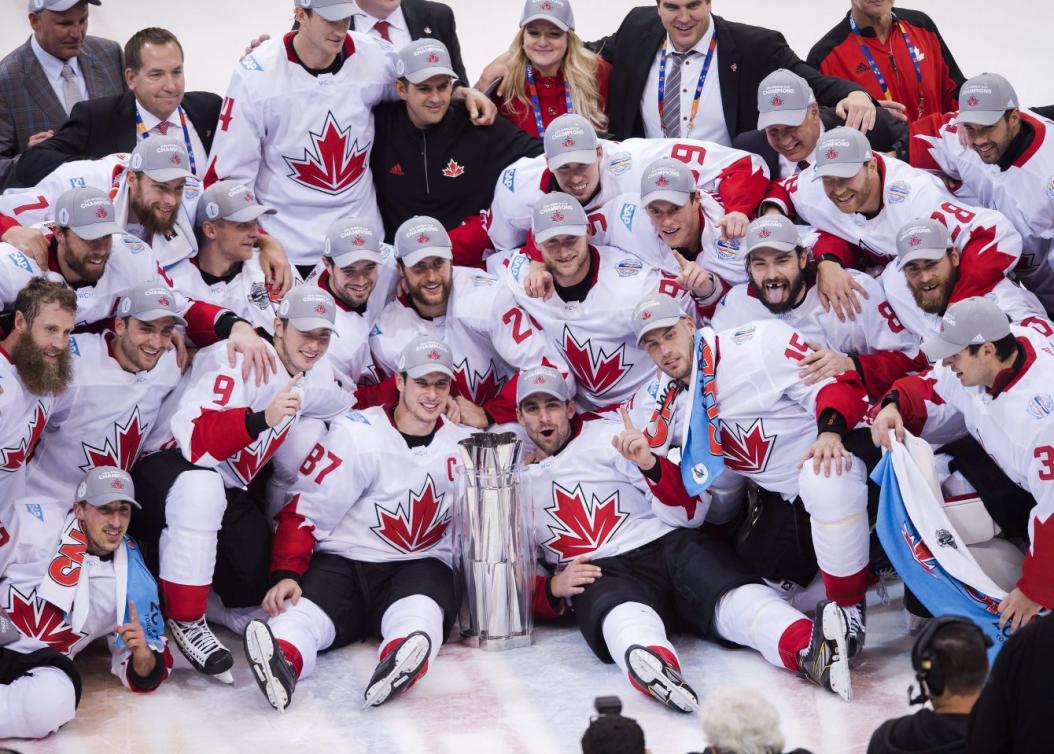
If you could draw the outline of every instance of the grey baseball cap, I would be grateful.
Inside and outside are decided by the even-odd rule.
[[[338,268],[348,266],[359,261],[382,262],[383,258],[380,252],[380,240],[364,218],[342,218],[332,224],[327,231],[323,254],[331,259]]]
[[[952,124],[973,124],[988,126],[995,124],[1007,110],[1019,108],[1019,100],[1014,89],[1008,80],[999,74],[983,73],[967,80],[961,87],[958,98],[959,111]]]
[[[825,176],[848,178],[855,176],[864,164],[872,158],[872,152],[868,140],[860,131],[847,127],[839,127],[826,132],[820,138],[816,147],[816,162],[814,168],[815,174],[813,180],[818,180]]]
[[[241,182],[234,180],[224,180],[213,184],[202,193],[197,204],[196,221],[199,226],[206,221],[224,220],[234,222],[247,222],[256,219],[264,214],[276,214],[277,210],[258,203],[252,191]]]
[[[333,298],[328,291],[313,285],[303,285],[292,288],[283,298],[279,306],[278,318],[287,319],[299,332],[307,332],[317,329],[326,329],[340,336],[335,324],[336,318],[336,306]]]
[[[452,243],[443,225],[435,219],[427,216],[415,216],[401,224],[395,234],[395,249],[397,258],[401,260],[405,266],[412,266],[424,259],[432,256],[453,260]]]
[[[654,201],[663,200],[680,207],[687,203],[696,189],[696,181],[690,169],[684,162],[671,158],[663,158],[651,163],[646,169],[641,179],[641,205],[645,207]]]
[[[937,361],[955,355],[968,346],[1000,340],[1010,334],[1010,325],[1007,316],[995,302],[983,297],[971,297],[955,303],[948,307],[940,322],[939,333],[928,337],[923,340],[921,347],[926,356],[932,360]]]
[[[898,270],[910,262],[921,259],[935,260],[943,257],[951,245],[949,230],[939,221],[929,218],[911,221],[899,230],[897,237]]]
[[[56,12],[63,12],[77,5],[82,0],[29,0],[28,6],[29,12],[40,12],[46,10]],[[85,0],[92,5],[101,5],[101,0]]]
[[[552,396],[562,401],[569,401],[571,397],[565,380],[558,370],[549,366],[538,366],[525,371],[521,371],[518,376],[516,394],[517,407],[529,396],[540,393]]]
[[[763,248],[781,251],[794,251],[800,244],[800,236],[797,228],[791,220],[784,215],[776,214],[761,216],[750,223],[745,237],[740,246],[740,252],[744,257],[754,250]]]
[[[177,323],[185,326],[187,322],[181,315],[176,307],[176,300],[173,291],[166,286],[151,282],[140,282],[122,293],[121,298],[117,311],[118,316],[124,317],[128,316],[143,321],[152,321],[166,317],[173,317]]]
[[[122,228],[115,222],[115,208],[108,195],[98,188],[85,187],[69,189],[61,195],[55,204],[56,222],[59,227],[69,229],[80,238],[89,241],[123,232]]]
[[[758,126],[761,130],[773,125],[798,126],[804,121],[811,103],[816,101],[810,86],[803,78],[786,69],[777,69],[764,78],[759,84],[757,96],[757,104],[759,113]]]
[[[594,163],[598,160],[597,153],[599,142],[595,129],[591,123],[580,115],[569,113],[555,118],[544,131],[544,152],[549,170],[554,170],[564,165],[573,163],[584,164]]]
[[[397,75],[401,78],[405,78],[412,83],[419,84],[435,76],[446,76],[456,80],[457,74],[452,68],[451,58],[446,46],[439,40],[428,38],[421,38],[408,44],[399,51],[396,67]]]
[[[535,20],[543,20],[551,22],[561,30],[566,31],[575,29],[575,23],[572,8],[567,0],[526,0],[519,25],[522,27]]]
[[[438,372],[453,377],[453,358],[451,350],[446,343],[433,336],[422,335],[415,337],[405,346],[400,355],[397,367],[400,372],[405,372],[409,378],[416,379],[432,373]]]
[[[189,169],[189,156],[183,142],[172,137],[156,135],[139,142],[134,149],[129,160],[129,170],[136,172],[145,172],[153,181],[166,182],[182,178],[190,178],[194,176]]]
[[[535,242],[540,243],[559,235],[582,236],[587,235],[588,220],[584,210],[578,201],[563,192],[554,192],[541,197],[535,204],[532,214],[532,230]]]
[[[136,501],[133,481],[128,473],[114,466],[99,466],[88,471],[76,490],[76,502],[85,502],[96,507],[102,506],[119,501],[126,501],[141,509],[141,505]]]
[[[674,298],[664,294],[652,294],[641,300],[634,309],[631,317],[636,339],[638,343],[644,335],[652,330],[671,327],[679,322],[686,314]]]
[[[295,0],[295,7],[312,10],[319,13],[325,20],[333,22],[340,21],[352,17],[358,9],[355,3],[338,0]]]

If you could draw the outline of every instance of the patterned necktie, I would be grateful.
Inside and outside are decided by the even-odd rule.
[[[389,34],[390,22],[382,20],[376,22],[372,28],[380,35],[380,37],[386,41],[391,42]]]
[[[662,125],[664,136],[668,138],[677,138],[681,136],[680,112],[681,108],[681,71],[684,59],[687,57],[687,53],[672,52],[668,55],[666,75],[663,96],[663,112]]]
[[[163,136],[167,136],[170,125],[168,121],[160,121],[155,128],[158,133]]]
[[[69,63],[64,63],[60,76],[62,80],[62,89],[65,109],[67,113],[71,112],[73,106],[84,99],[80,90],[76,82],[76,75]]]

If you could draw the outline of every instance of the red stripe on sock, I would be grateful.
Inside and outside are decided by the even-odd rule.
[[[303,659],[299,650],[291,643],[283,639],[277,639],[276,643],[284,656],[293,668],[297,679],[299,680],[301,676],[303,668]]]
[[[787,627],[779,639],[778,646],[779,655],[785,667],[793,672],[798,672],[798,655],[800,651],[808,647],[812,632],[813,622],[806,618],[801,618]]]
[[[164,603],[164,612],[167,618],[186,622],[195,621],[204,617],[207,609],[207,602],[210,585],[196,586],[177,584],[161,579],[160,584],[161,595]]]
[[[835,601],[840,607],[852,607],[865,599],[870,574],[869,570],[866,566],[858,572],[848,576],[835,576],[821,571],[822,578],[828,599]]]

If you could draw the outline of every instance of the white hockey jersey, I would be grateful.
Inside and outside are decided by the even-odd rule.
[[[263,411],[291,379],[283,368],[269,374],[267,381],[259,387],[254,380],[242,380],[242,354],[237,354],[235,366],[230,366],[226,342],[220,342],[197,352],[190,372],[163,403],[155,429],[149,436],[144,451],[148,453],[177,446],[185,459],[194,465],[217,470],[227,487],[246,487],[277,451],[301,417],[326,419],[348,410],[353,397],[336,383],[332,369],[324,359],[319,360],[303,377],[297,388],[301,396],[301,410],[273,427],[267,427],[254,439],[246,428],[246,414]],[[276,352],[269,345],[268,349],[276,364],[281,364]]]
[[[805,337],[807,341],[856,358],[864,384],[871,396],[877,398],[883,396],[894,380],[908,372],[925,368],[928,363],[919,348],[919,341],[898,319],[880,284],[871,276],[856,270],[848,270],[850,274],[867,293],[869,298],[859,297],[862,310],[853,320],[840,321],[833,310],[825,311],[820,301],[817,287],[809,279],[802,303],[783,314],[773,314],[767,309],[748,284],[737,285],[722,299],[712,320],[712,327],[718,331],[738,328],[756,320],[773,319],[781,320]]]
[[[30,393],[22,381],[8,354],[0,347],[0,520],[3,520],[14,500],[24,495],[26,490],[27,462],[32,455],[49,419],[56,399],[51,395],[40,396]]]
[[[631,320],[632,310],[646,296],[663,293],[677,299],[686,313],[694,318],[695,308],[691,298],[684,289],[677,285],[674,277],[644,265],[639,258],[612,247],[591,247],[594,278],[591,289],[583,301],[564,302],[555,292],[548,301],[527,296],[523,286],[530,269],[529,259],[524,255],[516,255],[505,271],[517,301],[541,327],[546,337],[569,367],[577,384],[576,398],[580,408],[586,410],[615,406],[629,400],[640,385],[650,377],[655,366],[652,360],[637,343]]]
[[[598,192],[585,206],[586,214],[591,214],[613,198],[625,192],[639,192],[641,179],[647,167],[656,160],[664,158],[678,159],[688,164],[696,175],[698,188],[715,196],[726,212],[741,211],[751,217],[765,192],[769,175],[767,165],[757,155],[706,141],[691,139],[635,139],[619,142],[599,140],[603,154]],[[533,207],[543,195],[560,189],[548,168],[545,155],[531,158],[521,158],[503,171],[496,185],[491,209],[486,218],[486,229],[495,249],[499,251],[518,249],[524,245],[530,230]]]
[[[63,512],[73,503],[77,487],[88,470],[100,466],[114,466],[129,471],[139,455],[148,434],[154,427],[163,400],[179,383],[181,375],[174,350],[166,352],[152,370],[134,373],[125,371],[111,354],[111,334],[84,334],[73,335],[70,339],[74,378],[66,392],[57,398],[44,433],[27,470],[27,494],[37,500],[55,502]]]
[[[419,335],[430,335],[439,338],[452,349],[458,393],[486,410],[497,423],[515,421],[515,383],[519,371],[546,364],[567,372],[564,362],[539,325],[516,300],[510,290],[492,275],[477,269],[454,267],[452,286],[445,316],[423,319],[403,296],[391,301],[382,313],[370,336],[370,345],[378,367],[388,374],[396,373],[400,354],[410,340]]]
[[[147,239],[143,228],[129,220],[129,190],[127,180],[127,168],[130,154],[118,153],[95,160],[79,160],[62,164],[35,186],[27,188],[9,189],[0,196],[0,226],[12,220],[23,227],[55,221],[53,205],[63,193],[72,188],[93,187],[108,193],[115,206],[115,222],[128,233],[149,243],[157,259],[164,268],[197,253],[197,244],[194,232],[194,221],[201,185],[197,178],[187,179],[175,227],[170,237],[157,236]]]
[[[233,74],[224,101],[205,179],[206,185],[222,179],[237,179],[253,189],[259,202],[282,210],[276,215],[261,216],[259,224],[282,243],[292,264],[313,264],[320,260],[324,230],[341,217],[364,217],[373,227],[382,228],[369,164],[374,135],[373,107],[384,100],[395,99],[396,55],[392,47],[367,35],[349,32],[344,44],[345,62],[336,74],[311,75],[297,62],[292,46],[294,31],[283,36],[263,43],[240,61]]]
[[[965,388],[950,367],[937,363],[928,374],[903,379],[893,386],[900,392],[899,407],[907,429],[929,440],[941,432],[945,424],[962,422],[1011,480],[1033,495],[1036,501],[1029,518],[1030,549],[1026,556],[1018,584],[1029,597],[1047,607],[1054,607],[1054,472],[1054,347],[1047,338],[1028,327],[1013,326],[1011,330],[1025,350],[1025,358],[1017,374],[993,393],[982,386]]]
[[[440,420],[430,444],[410,449],[384,407],[379,406],[352,412],[332,420],[328,431],[305,460],[284,509],[276,516],[277,526],[272,549],[272,573],[285,572],[301,575],[306,572],[313,550],[364,562],[393,562],[432,557],[450,565],[452,553],[449,529],[455,485],[455,467],[460,463],[457,443],[470,435],[472,429]]]

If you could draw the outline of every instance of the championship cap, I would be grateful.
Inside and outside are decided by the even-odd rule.
[[[79,3],[82,0],[29,0],[28,8],[30,12],[36,13],[46,10],[56,12],[63,12],[70,9]],[[98,6],[101,5],[101,0],[86,0],[89,4]]]
[[[414,338],[406,345],[400,355],[397,367],[399,372],[405,372],[410,379],[417,379],[432,373],[439,372],[453,378],[453,358],[451,350],[447,344],[433,336],[421,335]]]
[[[948,307],[940,322],[939,333],[925,338],[921,347],[926,356],[932,360],[937,361],[955,355],[968,346],[997,341],[1010,334],[1010,325],[1007,316],[995,302],[983,297],[971,297],[955,303]]]
[[[1019,108],[1019,100],[1014,89],[1008,80],[999,74],[983,73],[967,80],[962,86],[959,93],[959,111],[952,124],[973,124],[987,126],[995,124],[1003,115],[1006,110]]]
[[[313,285],[300,285],[287,292],[279,305],[278,318],[287,319],[299,332],[307,332],[317,329],[326,329],[338,335],[335,324],[336,306],[333,298],[328,291]]]
[[[663,200],[680,207],[684,206],[696,190],[696,181],[689,167],[682,161],[670,158],[662,158],[651,163],[645,171],[641,179],[641,205],[645,207],[654,201]]]
[[[145,172],[152,180],[163,183],[181,178],[193,178],[192,174],[188,167],[189,159],[186,147],[182,142],[172,137],[156,135],[140,141],[133,150],[129,163],[129,169],[134,172]]]
[[[117,501],[126,501],[141,509],[141,505],[136,501],[133,481],[128,473],[114,466],[99,466],[88,471],[76,490],[76,502],[85,502],[96,507],[104,506]]]
[[[898,269],[911,262],[919,259],[934,260],[942,258],[951,246],[950,234],[945,225],[938,221],[930,218],[925,218],[912,221],[902,227],[897,236]]]
[[[122,228],[114,221],[115,213],[114,205],[106,193],[95,187],[70,188],[60,196],[55,206],[57,225],[62,228],[67,228],[80,238],[89,241],[123,232]]]
[[[757,104],[759,113],[758,128],[763,129],[773,125],[798,126],[803,122],[808,112],[809,105],[816,101],[810,86],[803,78],[786,69],[777,69],[764,78],[759,84],[757,96]]]
[[[425,216],[414,216],[400,225],[395,235],[395,248],[397,258],[401,260],[405,266],[412,266],[429,257],[437,257],[453,260],[452,242],[443,225],[433,218]]]
[[[234,180],[224,180],[213,184],[202,193],[198,202],[196,214],[199,227],[204,221],[224,220],[234,222],[247,222],[255,219],[264,214],[276,214],[278,210],[258,204],[252,191],[241,182]]]
[[[152,282],[140,282],[122,293],[116,314],[121,317],[129,317],[148,322],[167,317],[173,317],[177,323],[186,326],[187,322],[180,314],[176,306],[176,301],[172,290],[165,286]]]
[[[535,20],[542,20],[549,21],[561,30],[566,32],[575,28],[574,16],[570,4],[567,0],[526,0],[520,22],[521,28]]]
[[[542,196],[535,205],[532,214],[532,230],[535,242],[540,243],[559,235],[582,236],[587,235],[588,220],[584,210],[579,202],[563,192],[554,192]]]
[[[644,335],[652,330],[671,327],[679,322],[686,314],[674,298],[665,294],[652,294],[641,300],[634,309],[631,317],[636,339],[638,343]]]
[[[544,152],[549,170],[554,170],[564,165],[573,163],[584,164],[596,163],[597,159],[598,138],[594,126],[587,120],[578,114],[568,113],[555,118],[544,131]]]
[[[327,231],[323,254],[331,259],[336,267],[341,268],[359,261],[368,261],[380,264],[383,258],[380,252],[380,240],[363,218],[354,217],[340,219],[331,225]]]
[[[355,2],[345,2],[341,0],[295,0],[295,6],[301,8],[315,11],[327,21],[335,22],[351,18],[357,10]]]
[[[538,366],[519,373],[517,384],[516,397],[517,407],[529,396],[539,393],[543,393],[563,401],[567,401],[571,399],[566,382],[558,370],[549,366]]]
[[[868,140],[861,132],[849,127],[839,127],[826,132],[819,139],[816,148],[815,174],[813,180],[818,180],[825,176],[848,178],[855,176],[860,170],[862,165],[873,157]]]
[[[762,248],[772,249],[783,252],[795,250],[800,244],[800,236],[797,228],[791,220],[782,214],[773,214],[760,217],[750,223],[744,240],[740,245],[741,254],[746,257],[751,251]]]
[[[457,79],[457,74],[452,68],[451,58],[446,46],[439,40],[428,38],[421,38],[408,44],[399,51],[396,67],[397,75],[415,84],[419,84],[435,76],[447,76],[453,79]]]

